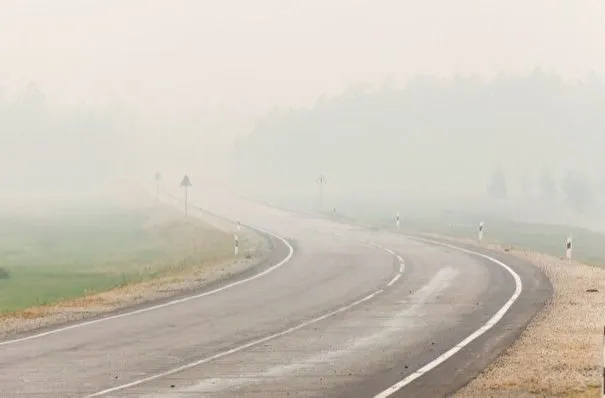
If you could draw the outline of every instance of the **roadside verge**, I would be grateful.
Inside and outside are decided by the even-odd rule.
[[[605,270],[575,262],[571,263],[549,255],[526,250],[520,250],[495,244],[482,244],[489,250],[514,256],[534,265],[547,275],[553,286],[553,296],[544,309],[537,315],[514,343],[471,382],[457,393],[456,397],[537,397],[552,396],[575,397],[598,397],[600,390],[601,362],[605,300]],[[456,239],[456,241],[477,247],[479,243],[466,239]]]
[[[258,230],[252,227],[243,226],[240,232],[249,246],[245,256],[218,259],[210,266],[198,270],[193,263],[189,272],[153,279],[139,283],[128,284],[111,290],[46,306],[31,309],[13,316],[6,316],[0,319],[0,333],[5,341],[13,340],[46,333],[58,328],[71,328],[83,323],[91,323],[156,306],[161,306],[173,301],[185,300],[189,297],[201,295],[237,284],[269,270],[282,260],[292,255],[291,250],[287,243],[267,232]]]

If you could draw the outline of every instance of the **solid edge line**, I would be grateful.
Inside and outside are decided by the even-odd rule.
[[[485,324],[448,351],[422,367],[412,374],[387,389],[376,395],[372,398],[386,398],[444,362],[463,348],[490,329],[503,318],[510,308],[516,301],[520,295],[522,290],[522,284],[521,279],[518,274],[507,265],[500,261],[484,254],[471,250],[442,242],[432,240],[408,235],[402,235],[410,239],[446,247],[463,252],[481,257],[493,262],[507,270],[513,277],[515,281],[515,291],[509,299]],[[272,207],[277,208],[283,211],[301,214],[295,210],[280,208],[259,200],[251,199],[268,207]],[[382,247],[371,242],[369,244],[380,249]],[[371,225],[362,225],[366,228],[371,228]]]
[[[114,392],[137,386],[151,381],[187,370],[212,361],[244,350],[294,332],[348,310],[374,298],[384,292],[386,288],[380,288],[364,297],[344,306],[330,312],[300,323],[292,327],[270,335],[227,350],[215,354],[164,372],[145,377],[125,384],[113,387],[85,396],[84,398],[92,398],[102,396]],[[388,252],[392,252],[391,250],[383,247],[377,247]],[[400,273],[396,275],[395,280],[399,279]]]
[[[399,280],[402,274],[401,273],[397,273],[387,284],[388,287],[392,286],[393,284],[397,282],[398,278]]]
[[[148,312],[178,304],[208,296],[234,287],[256,279],[269,273],[279,268],[288,262],[292,257],[294,253],[294,249],[290,243],[284,238],[261,228],[249,225],[244,225],[250,228],[257,231],[271,236],[279,240],[287,246],[288,250],[288,255],[276,264],[262,271],[247,278],[236,281],[212,290],[151,306],[132,311],[122,313],[101,318],[82,322],[75,324],[15,339],[0,341],[0,346],[5,346],[44,337],[66,331],[121,318]]]
[[[511,274],[515,282],[515,290],[512,296],[508,300],[487,322],[456,345],[447,351],[405,378],[390,387],[375,395],[374,398],[387,398],[423,375],[441,364],[489,330],[501,320],[521,294],[522,290],[522,283],[521,279],[517,273],[504,263],[494,258],[482,253],[460,247],[450,244],[412,236],[405,236],[408,238],[427,243],[438,245],[481,257],[490,261],[502,267]]]

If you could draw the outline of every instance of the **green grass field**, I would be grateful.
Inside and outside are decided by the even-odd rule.
[[[189,268],[202,266],[232,255],[232,236],[211,228],[202,222],[191,218],[185,219],[180,213],[165,209],[157,209],[136,211],[107,206],[85,211],[60,211],[44,215],[0,215],[0,313],[12,312],[34,306],[49,304],[107,290],[127,284],[151,279],[158,276],[185,271]]]

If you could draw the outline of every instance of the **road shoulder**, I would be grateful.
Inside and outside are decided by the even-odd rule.
[[[499,322],[465,346],[453,356],[415,380],[393,395],[395,397],[449,396],[467,384],[509,347],[513,344],[533,318],[547,303],[553,291],[547,276],[537,268],[520,259],[505,253],[477,247],[443,237],[430,236],[431,240],[450,244],[486,255],[503,262],[519,275],[524,286],[521,294]],[[390,371],[391,375],[385,374],[375,379],[375,385],[381,386],[381,390],[390,383],[381,382],[381,380],[393,379],[395,374],[401,374],[400,379],[410,372],[405,366],[406,358],[401,358],[401,366],[396,366]],[[495,278],[492,283],[500,283],[510,280],[511,289],[501,303],[495,303],[487,316],[491,317],[508,299],[513,293],[515,285],[512,276],[503,270],[507,276],[503,278]],[[444,352],[429,351],[421,362],[421,366],[432,361]],[[441,338],[449,343],[442,345],[451,348],[460,343],[461,339],[452,339],[452,336],[445,335]],[[479,259],[488,267],[501,267],[487,259]],[[478,324],[474,330],[482,326]],[[484,397],[490,395],[478,395]]]
[[[544,309],[540,311],[512,344],[467,385],[456,393],[455,397],[532,397],[555,396],[578,397],[598,396],[603,326],[602,308],[605,301],[605,270],[574,262],[570,262],[544,254],[491,244],[484,244],[489,250],[518,258],[544,273],[552,284],[553,294]],[[478,243],[467,240],[467,244],[476,247]]]

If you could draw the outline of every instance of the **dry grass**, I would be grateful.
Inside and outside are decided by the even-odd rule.
[[[518,340],[499,358],[474,380],[456,394],[457,397],[599,397],[604,318],[605,312],[605,270],[574,262],[570,265],[567,261],[543,254],[512,249],[509,253],[517,256],[539,267],[549,277],[554,289],[554,297],[543,311],[536,316]],[[502,246],[490,244],[488,248],[499,251],[505,251]],[[598,289],[598,292],[589,293],[587,289]],[[469,240],[460,240],[466,243],[476,243]]]

